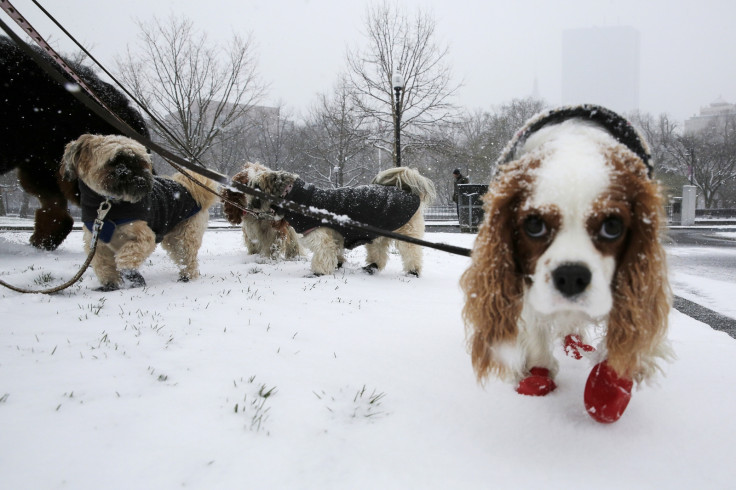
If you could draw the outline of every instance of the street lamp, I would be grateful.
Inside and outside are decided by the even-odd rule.
[[[404,80],[402,75],[397,72],[392,76],[392,81],[395,97],[396,114],[395,131],[395,149],[396,159],[395,163],[397,167],[401,166],[400,130],[401,112],[401,92],[404,88]]]

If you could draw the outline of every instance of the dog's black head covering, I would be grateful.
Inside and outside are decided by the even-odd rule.
[[[548,125],[560,123],[570,119],[579,119],[592,122],[609,132],[614,138],[640,157],[647,167],[649,177],[652,177],[653,169],[650,161],[651,155],[647,144],[642,136],[631,123],[616,113],[604,107],[591,104],[566,106],[542,112],[531,118],[516,134],[507,145],[497,161],[497,166],[512,161],[515,157],[516,152],[533,133]]]

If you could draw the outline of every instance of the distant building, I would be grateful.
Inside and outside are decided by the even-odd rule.
[[[562,104],[592,103],[604,106],[618,112],[627,112],[639,109],[640,61],[640,36],[638,31],[629,26],[577,29],[563,30],[562,63]]]
[[[720,97],[706,107],[701,107],[699,115],[690,117],[685,121],[684,128],[684,133],[695,133],[703,130],[711,123],[727,117],[736,117],[736,104],[727,103],[722,97]]]

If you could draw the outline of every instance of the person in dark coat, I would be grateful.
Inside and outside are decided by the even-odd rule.
[[[452,199],[456,204],[456,209],[459,215],[459,202],[458,185],[470,183],[468,177],[462,175],[460,168],[456,168],[453,172],[454,181],[453,184],[453,189],[454,187]]]

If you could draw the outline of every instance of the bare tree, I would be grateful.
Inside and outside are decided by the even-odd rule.
[[[285,108],[281,102],[275,107],[259,107],[251,119],[253,123],[248,133],[249,146],[253,149],[249,152],[253,155],[250,159],[255,159],[275,170],[292,168],[295,160],[299,157],[295,149],[296,125],[293,117]]]
[[[339,187],[356,184],[372,167],[368,153],[371,147],[367,115],[354,104],[354,100],[344,78],[341,76],[332,95],[320,94],[318,102],[312,109],[305,129],[308,136],[308,143],[304,149],[306,155],[311,159],[310,172],[313,179],[333,187]]]
[[[395,165],[397,150],[393,136],[397,127],[401,130],[402,149],[431,144],[425,133],[435,125],[453,117],[456,109],[450,101],[458,87],[452,84],[450,69],[447,64],[448,48],[436,44],[436,23],[430,15],[419,10],[413,18],[409,18],[398,6],[384,2],[369,6],[366,12],[365,24],[367,43],[366,49],[349,51],[347,56],[348,74],[356,105],[367,115],[372,118],[376,145],[393,154]],[[395,108],[392,78],[395,73],[402,74],[405,88],[400,93],[400,109]]]
[[[506,145],[520,128],[533,116],[544,109],[548,105],[542,100],[530,97],[516,99],[497,107],[493,108],[492,112],[482,111],[476,111],[465,115],[457,126],[458,130],[458,147],[467,168],[468,174],[473,176],[473,180],[483,182],[489,181],[495,169],[495,164]]]
[[[33,216],[33,210],[38,204],[37,199],[24,191],[19,182],[15,171],[4,175],[0,176],[0,216],[4,216],[8,213],[18,213],[19,217],[24,218],[28,218]],[[35,206],[31,209],[32,204]]]
[[[257,112],[257,108],[252,108],[246,116],[238,119],[231,124],[217,132],[206,154],[209,161],[209,165],[215,170],[226,175],[232,175],[240,170],[244,162],[254,160],[251,142],[249,138],[249,133],[253,127],[253,123],[250,119],[254,112]]]
[[[672,153],[670,149],[676,142],[679,135],[680,128],[677,122],[671,120],[667,114],[661,114],[656,118],[650,114],[638,112],[636,112],[627,115],[627,119],[641,132],[650,149],[653,164],[657,170],[661,170],[666,172],[670,172],[677,167],[677,163],[672,160]]]
[[[687,133],[677,137],[673,143],[668,147],[673,169],[688,177],[690,183],[698,188],[704,200],[705,209],[713,207],[722,188],[736,179],[736,116],[715,118],[704,130],[694,133]]]
[[[206,154],[217,137],[223,138],[224,130],[245,116],[250,109],[263,95],[265,88],[256,75],[256,63],[250,39],[234,35],[227,46],[222,47],[208,41],[207,35],[196,30],[192,21],[185,18],[171,16],[166,23],[156,18],[151,23],[139,23],[140,33],[139,51],[133,52],[128,48],[125,58],[117,63],[121,77],[135,95],[157,119],[167,125],[170,133],[154,126],[153,129],[169,149],[191,158],[206,161]]]

